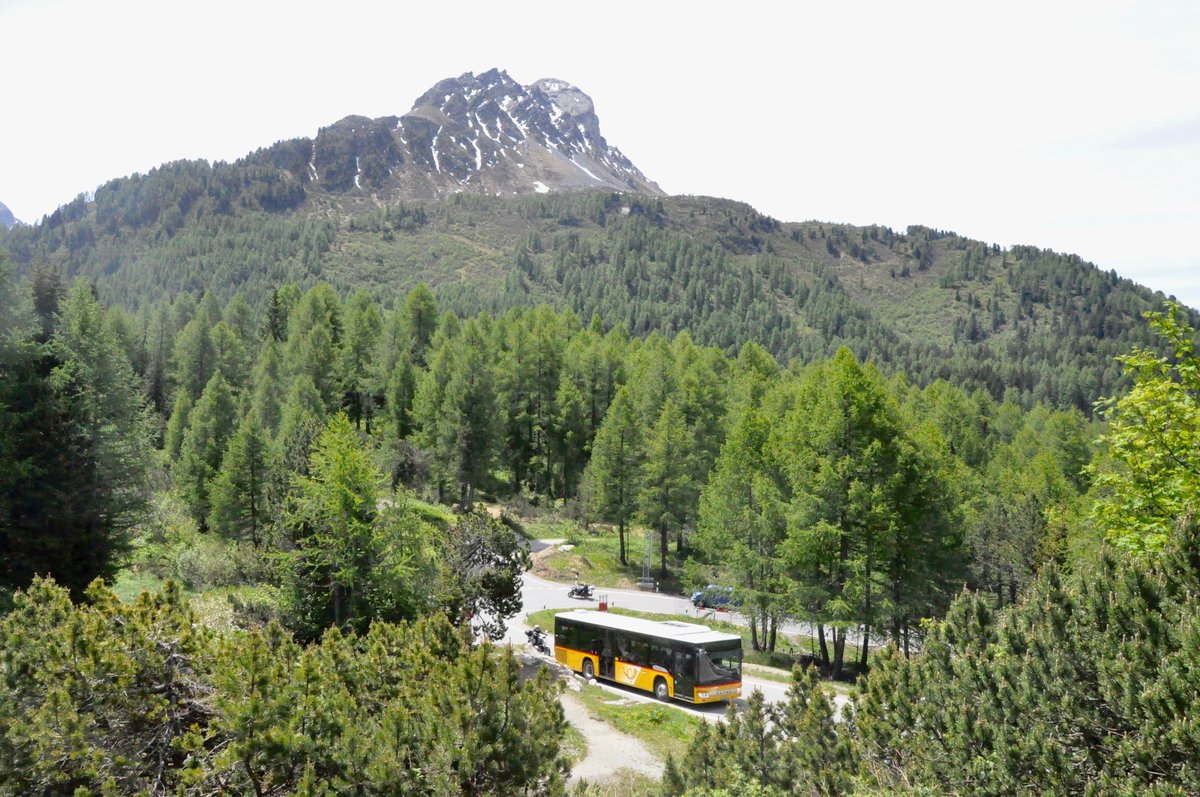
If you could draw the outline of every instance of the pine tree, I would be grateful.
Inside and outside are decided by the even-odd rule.
[[[59,362],[50,377],[54,389],[65,399],[72,422],[73,448],[78,458],[72,465],[77,482],[62,499],[77,513],[73,524],[79,535],[71,564],[82,576],[69,582],[77,590],[92,577],[110,574],[116,558],[124,549],[129,529],[139,520],[146,504],[145,482],[150,453],[149,418],[143,403],[139,383],[125,354],[108,324],[90,286],[78,282],[70,291],[62,307],[60,323],[51,345]]]
[[[220,372],[235,392],[240,392],[245,389],[249,376],[248,354],[244,343],[235,330],[224,321],[219,321],[209,332],[215,353],[216,363],[216,370]]]
[[[708,561],[716,562],[722,574],[729,576],[728,582],[737,584],[744,611],[750,621],[752,646],[756,649],[774,650],[774,623],[788,610],[791,584],[785,576],[786,566],[784,547],[787,536],[787,480],[779,465],[774,461],[769,443],[772,424],[763,412],[750,408],[745,411],[730,434],[700,499],[700,511],[695,545]]]
[[[403,315],[407,331],[406,336],[411,343],[411,353],[413,362],[419,366],[425,365],[427,353],[438,325],[437,303],[431,291],[425,284],[421,283],[408,293],[405,301]]]
[[[667,399],[647,440],[644,470],[644,484],[638,498],[638,516],[641,522],[658,534],[660,542],[660,573],[664,578],[668,575],[666,557],[671,533],[681,534],[684,526],[690,519],[690,510],[694,503],[695,486],[690,477],[687,465],[691,453],[687,431],[681,409],[673,399]]]
[[[632,402],[630,390],[623,387],[617,393],[596,436],[586,476],[594,509],[599,516],[615,521],[618,525],[620,562],[627,565],[626,531],[628,523],[637,511],[642,483],[642,468],[644,459],[642,429]]]
[[[359,290],[350,300],[346,309],[346,329],[341,368],[344,379],[346,410],[356,426],[364,422],[369,434],[377,400],[374,384],[373,366],[383,325],[378,307],[365,290]]]
[[[223,536],[233,539],[248,540],[256,549],[260,545],[265,530],[269,525],[267,502],[268,495],[269,449],[265,435],[252,415],[248,414],[242,419],[237,431],[230,440],[211,490],[210,500],[211,508],[208,523],[210,528]]]
[[[335,411],[342,404],[344,380],[341,371],[344,333],[341,304],[332,288],[327,283],[319,283],[305,293],[289,314],[288,338],[284,350],[283,361],[287,372],[292,379],[304,375],[310,379],[320,395],[327,412]]]
[[[219,372],[215,372],[190,414],[180,449],[180,456],[173,469],[175,482],[192,516],[202,528],[206,528],[212,508],[211,491],[219,471],[228,441],[236,428],[237,416],[234,398],[228,384]]]
[[[273,463],[277,475],[275,480],[280,500],[290,483],[292,473],[307,474],[312,445],[325,425],[324,406],[321,397],[308,377],[302,376],[294,380],[281,413],[279,428],[273,443]]]
[[[455,447],[461,507],[467,511],[473,506],[476,487],[488,473],[498,450],[501,417],[494,373],[495,358],[486,331],[473,319],[464,325],[453,375],[446,387],[443,411],[457,426]]]
[[[290,559],[286,589],[288,610],[294,628],[303,638],[312,639],[328,626],[361,632],[374,620],[410,619],[427,602],[432,575],[428,555],[431,530],[404,502],[380,508],[378,489],[382,477],[346,416],[342,412],[332,417],[314,445],[307,474],[294,476],[284,523],[297,549]]]
[[[164,449],[172,463],[178,460],[194,403],[190,393],[184,390],[177,391],[172,411],[166,430],[164,440]]]
[[[177,390],[185,392],[195,401],[199,398],[217,368],[217,351],[212,339],[208,318],[204,313],[197,313],[183,328],[177,336],[172,357],[172,378]]]
[[[253,386],[250,403],[250,411],[256,423],[268,437],[273,437],[279,429],[281,416],[287,397],[285,378],[281,360],[280,345],[272,336],[267,336],[260,347],[251,382]]]

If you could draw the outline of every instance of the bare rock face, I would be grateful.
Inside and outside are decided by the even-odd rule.
[[[320,131],[315,139],[284,142],[251,156],[251,160],[287,170],[308,189],[371,194],[383,198],[434,198],[453,193],[525,194],[572,190],[599,189],[662,195],[662,191],[601,134],[593,102],[587,94],[564,80],[544,79],[523,87],[503,71],[494,69],[478,75],[468,73],[441,81],[416,100],[408,114],[372,119],[352,115]]]

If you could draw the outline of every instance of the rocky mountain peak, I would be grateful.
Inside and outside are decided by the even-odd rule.
[[[591,97],[565,80],[546,78],[524,87],[500,68],[477,74],[470,72],[440,81],[416,100],[408,114],[371,120],[360,116],[348,117],[320,131],[303,163],[298,162],[297,142],[287,142],[254,157],[285,168],[304,183],[335,191],[358,191],[398,197],[433,197],[464,191],[499,194],[543,193],[554,190],[606,189],[662,195],[662,191],[616,148],[609,145],[602,136]]]
[[[13,227],[17,222],[10,209],[1,202],[0,203],[0,225],[7,229]]]

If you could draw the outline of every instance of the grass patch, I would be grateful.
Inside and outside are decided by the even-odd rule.
[[[698,727],[704,720],[662,703],[628,702],[597,686],[585,684],[577,695],[591,716],[643,741],[651,752],[665,760],[668,754],[680,755],[690,743]]]
[[[571,521],[555,520],[530,524],[530,533],[538,539],[566,539],[571,549],[566,551],[559,547],[539,558],[534,570],[539,576],[562,581],[570,581],[578,571],[580,581],[600,587],[619,588],[635,588],[641,574],[646,541],[642,531],[626,531],[626,565],[620,564],[620,537],[616,530],[596,525],[584,530]],[[682,585],[680,578],[684,569],[685,554],[678,554],[672,544],[667,557],[668,577],[660,577],[658,542],[654,539],[651,575],[659,581],[661,592],[679,592]]]
[[[165,586],[166,580],[154,574],[140,569],[127,568],[118,572],[111,586],[112,590],[123,603],[133,603],[142,592],[156,593]]]
[[[406,499],[406,504],[423,520],[441,530],[446,530],[458,521],[452,508],[447,506],[431,503],[410,496]]]
[[[661,788],[660,781],[639,772],[629,769],[621,769],[610,774],[603,782],[595,783],[580,782],[570,793],[572,797],[644,797],[651,794],[657,794]]]
[[[561,747],[562,752],[572,766],[581,761],[586,757],[588,747],[586,737],[575,727],[568,722]]]

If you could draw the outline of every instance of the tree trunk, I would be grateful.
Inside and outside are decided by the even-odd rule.
[[[772,615],[769,622],[770,634],[768,644],[768,652],[774,652],[776,648],[778,621],[777,617]]]
[[[859,663],[860,672],[866,672],[868,660],[868,654],[870,634],[870,624],[864,624],[861,640],[861,647]]]
[[[834,628],[834,658],[831,670],[831,678],[835,680],[841,678],[844,661],[844,657],[846,634],[845,629],[839,628]]]
[[[668,574],[667,568],[665,562],[669,547],[668,536],[668,529],[664,526],[660,531],[660,574],[662,578],[666,578]]]
[[[820,659],[823,667],[828,668],[830,664],[830,659],[824,626],[823,624],[818,624],[817,629],[820,652]]]
[[[752,650],[759,651],[761,649],[758,637],[757,623],[755,618],[752,617],[749,625],[751,633],[751,642]]]
[[[619,548],[620,562],[622,566],[628,566],[626,550],[625,529],[625,520],[623,514],[618,523],[619,537]]]
[[[334,617],[334,626],[340,629],[343,627],[345,618],[344,613],[344,598],[341,585],[335,582],[332,586],[333,609]]]

